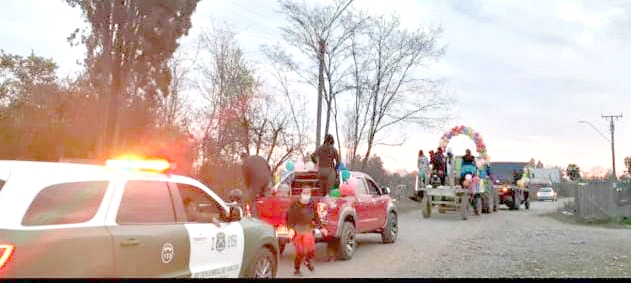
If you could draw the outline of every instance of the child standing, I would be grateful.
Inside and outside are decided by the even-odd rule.
[[[314,204],[311,200],[311,188],[303,188],[299,198],[289,209],[287,213],[287,224],[290,229],[290,233],[294,234],[293,239],[296,252],[296,256],[294,264],[295,270],[294,275],[301,275],[300,268],[304,260],[305,264],[310,271],[314,270],[312,263],[312,260],[315,255],[315,240],[312,229],[320,227],[320,220]],[[321,229],[322,232],[326,234],[326,230]]]

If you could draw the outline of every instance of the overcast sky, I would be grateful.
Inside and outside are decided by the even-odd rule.
[[[447,88],[456,95],[457,104],[453,107],[460,117],[450,125],[470,125],[484,137],[492,161],[527,161],[532,157],[548,165],[566,166],[573,162],[585,170],[598,166],[611,169],[610,144],[592,128],[577,121],[584,120],[591,122],[609,138],[609,126],[600,114],[625,114],[616,124],[616,166],[619,174],[624,170],[623,158],[631,153],[631,113],[625,113],[631,104],[629,70],[631,63],[631,1],[563,1],[549,0],[503,1],[434,0],[430,1],[382,0],[356,0],[356,4],[375,13],[399,12],[406,27],[439,24],[445,29],[443,40],[447,45],[447,52],[442,61],[426,72],[444,78]],[[4,0],[0,12],[0,47],[7,52],[27,55],[32,49],[38,55],[54,58],[60,66],[60,74],[65,75],[80,69],[74,62],[83,58],[83,48],[71,48],[65,39],[82,21],[79,10],[73,10],[62,1],[44,0]],[[260,44],[282,42],[277,27],[283,25],[284,19],[276,13],[277,6],[275,0],[202,0],[194,14],[191,35],[183,40],[185,45],[213,20],[227,21],[239,34],[239,39],[248,57],[255,62],[263,62],[259,48]],[[381,147],[376,150],[391,170],[415,168],[415,156],[419,149],[429,150],[438,146],[443,130],[406,133],[410,137],[402,148]],[[456,137],[450,145],[456,153],[475,146],[466,137]]]

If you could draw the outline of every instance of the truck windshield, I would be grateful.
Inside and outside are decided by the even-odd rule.
[[[514,184],[520,178],[523,171],[524,166],[526,166],[527,162],[492,162],[490,166],[490,172],[491,178],[495,181],[499,180],[500,183],[505,183]]]

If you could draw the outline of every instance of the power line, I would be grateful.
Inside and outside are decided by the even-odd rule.
[[[615,152],[615,139],[614,141],[615,125],[614,120],[618,120],[624,116],[622,114],[618,115],[602,115],[600,116],[604,119],[609,119],[610,123],[611,141],[612,161],[613,175],[616,179],[617,177],[616,173]]]

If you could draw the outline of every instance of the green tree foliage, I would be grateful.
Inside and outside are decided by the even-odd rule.
[[[568,176],[572,181],[576,181],[580,180],[581,176],[580,175],[580,168],[575,164],[569,164],[566,170],[566,176]]]
[[[119,144],[119,136],[123,139],[136,133],[139,128],[152,126],[159,96],[168,96],[171,75],[168,62],[178,46],[177,39],[187,34],[192,25],[190,18],[200,0],[183,0],[165,1],[143,0],[118,1],[108,0],[65,0],[71,7],[78,7],[83,11],[83,15],[90,28],[89,31],[77,29],[68,39],[73,44],[84,43],[87,50],[86,64],[91,84],[99,94],[99,104],[107,106],[100,120],[105,123],[100,125],[104,131],[99,138],[99,153],[107,148],[107,152],[115,151]],[[134,124],[128,121],[139,121]]]
[[[64,127],[64,123],[68,98],[61,86],[55,73],[57,66],[52,59],[44,58],[32,54],[27,57],[16,55],[8,54],[0,49],[0,128],[1,132],[0,137],[3,145],[0,153],[4,158],[15,159],[30,159],[55,160],[58,153],[48,145],[56,143]]]

